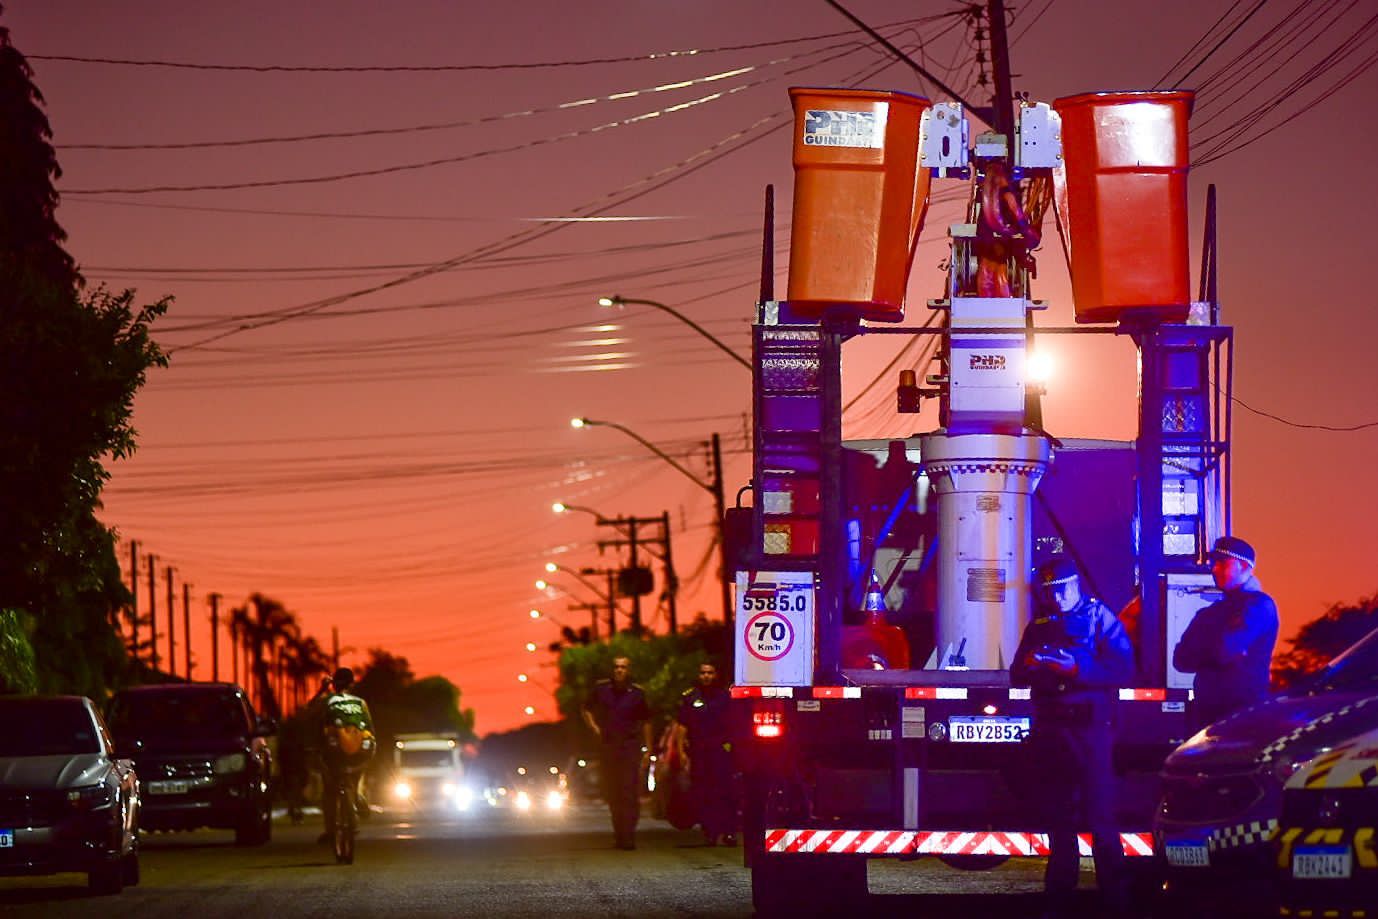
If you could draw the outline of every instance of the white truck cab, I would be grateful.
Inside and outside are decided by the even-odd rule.
[[[459,737],[451,733],[411,733],[396,735],[393,749],[390,797],[394,804],[417,807],[440,807],[463,810],[473,805],[474,793],[467,784]]]

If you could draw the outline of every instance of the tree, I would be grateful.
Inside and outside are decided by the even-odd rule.
[[[461,690],[447,679],[438,675],[416,679],[406,658],[392,654],[380,648],[372,648],[354,691],[367,701],[375,721],[375,729],[383,749],[388,749],[396,735],[402,733],[456,733],[462,741],[474,740],[474,710],[460,708]]]
[[[630,658],[632,678],[643,688],[654,717],[661,723],[673,717],[683,691],[694,685],[699,665],[719,657],[726,646],[726,627],[721,623],[708,622],[702,615],[677,635],[655,635],[637,636],[624,631],[605,642],[564,647],[559,659],[560,684],[556,691],[556,703],[563,717],[578,725],[581,708],[596,682],[610,677],[613,657],[624,656]]]
[[[101,695],[125,673],[126,655],[115,631],[113,612],[129,600],[114,557],[114,534],[96,520],[100,491],[109,476],[100,459],[127,457],[136,443],[131,421],[133,398],[150,367],[166,365],[166,358],[149,336],[150,324],[167,309],[167,300],[135,309],[132,290],[116,295],[101,289],[82,295],[83,281],[62,245],[65,235],[54,216],[58,197],[52,183],[60,174],[41,97],[26,61],[0,27],[0,154],[6,167],[0,180],[0,435],[0,646],[7,658],[36,660],[33,688]]]
[[[1352,604],[1334,603],[1326,612],[1302,626],[1294,637],[1287,640],[1291,650],[1275,656],[1273,663],[1273,679],[1281,687],[1286,688],[1304,677],[1321,669],[1334,657],[1378,627],[1378,593]]]

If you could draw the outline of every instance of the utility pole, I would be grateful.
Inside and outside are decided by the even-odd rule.
[[[671,544],[670,516],[668,510],[662,513],[661,517],[664,579],[665,579],[664,592],[667,600],[668,622],[669,633],[673,635],[677,633],[677,606],[678,578],[673,566]]]
[[[571,603],[569,607],[570,610],[589,612],[591,616],[590,640],[596,643],[599,639],[598,615],[602,608],[602,604],[596,603],[584,603]]]
[[[1006,18],[1004,0],[988,0],[988,23],[990,32],[994,86],[992,101],[993,118],[995,131],[1006,137],[1007,150],[1011,151],[1010,161],[1013,162],[1014,127],[1013,96],[1006,26]]]
[[[147,585],[149,605],[150,639],[150,666],[155,670],[159,667],[159,660],[156,609],[156,579],[155,566],[157,557],[151,553],[146,557],[147,571]]]
[[[218,605],[221,597],[219,593],[211,592],[208,597],[211,608],[211,667],[212,671],[211,678],[213,682],[218,682],[218,634],[219,624]]]
[[[340,653],[338,626],[332,626],[332,671],[339,669],[339,659]]]
[[[165,567],[166,589],[168,665],[168,672],[170,676],[175,676],[175,611],[174,588],[174,568],[170,565]]]
[[[190,601],[190,584],[183,582],[182,588],[183,604],[183,616],[184,674],[187,680],[191,681],[192,675],[190,627],[191,622],[189,605]]]
[[[239,678],[239,651],[238,628],[233,617],[230,622],[231,647],[232,682],[237,685],[240,683]]]
[[[616,590],[615,571],[610,568],[605,570],[607,580],[608,626],[609,639],[617,633],[616,616]]]
[[[637,540],[637,518],[631,517],[628,521],[629,567],[633,573],[638,570]],[[631,629],[634,634],[640,634],[642,630],[641,597],[639,590],[633,590],[632,605]]]
[[[726,541],[725,510],[722,458],[719,433],[713,432],[711,439],[711,449],[713,472],[710,489],[714,499],[716,516],[715,525],[719,541],[719,577],[723,615],[723,621],[727,625],[729,635],[732,634],[733,613],[729,583],[728,560]]]
[[[138,577],[139,579],[138,560],[138,540],[130,540],[130,561],[131,571],[130,626],[131,630],[130,641],[131,656],[137,665],[139,652]]]

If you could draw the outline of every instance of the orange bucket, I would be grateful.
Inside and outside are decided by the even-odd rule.
[[[838,306],[866,320],[901,322],[910,265],[928,202],[929,171],[917,166],[921,117],[931,103],[925,98],[903,93],[859,90],[791,88],[795,119],[793,154],[795,177],[787,301],[798,315],[815,316]]]
[[[1191,303],[1188,234],[1188,122],[1194,97],[1191,91],[1091,93],[1057,99],[1052,105],[1061,117],[1066,182],[1058,190],[1058,207],[1066,233],[1077,322],[1114,322],[1131,315],[1178,323],[1186,318]]]

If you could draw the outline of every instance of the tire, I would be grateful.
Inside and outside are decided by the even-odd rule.
[[[759,914],[765,916],[787,916],[856,913],[867,892],[866,857],[837,855],[783,854],[758,853],[754,856],[751,871],[753,905]]]
[[[92,893],[99,895],[111,895],[121,893],[125,883],[124,862],[122,858],[116,857],[105,861],[95,868],[88,872],[88,887]]]
[[[958,855],[940,855],[939,860],[950,867],[958,870],[969,871],[984,871],[993,869],[1003,864],[1009,860],[1009,856],[995,855]]]
[[[125,886],[138,886],[141,879],[140,861],[137,849],[128,853],[122,860],[123,882]]]
[[[337,864],[353,864],[357,819],[357,810],[346,785],[337,792],[335,829],[334,852]]]
[[[240,823],[235,828],[235,845],[243,847],[265,845],[271,838],[271,809],[267,799],[255,800],[255,807],[243,817]]]

